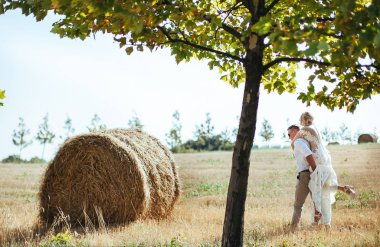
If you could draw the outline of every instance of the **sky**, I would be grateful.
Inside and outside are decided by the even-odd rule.
[[[97,34],[95,38],[90,38],[84,41],[65,38],[61,39],[58,35],[50,33],[51,25],[57,17],[49,16],[42,22],[36,22],[33,17],[25,17],[18,11],[10,11],[0,17],[0,89],[6,90],[6,97],[0,110],[0,159],[19,152],[19,148],[12,143],[12,135],[22,117],[31,132],[29,139],[34,138],[45,115],[48,114],[50,128],[57,136],[53,143],[46,146],[44,159],[52,159],[62,141],[59,137],[64,133],[64,121],[70,117],[76,134],[85,133],[95,113],[108,128],[126,128],[130,119],[136,115],[143,123],[145,131],[165,142],[165,135],[172,126],[172,114],[178,109],[183,128],[182,136],[185,141],[193,137],[195,127],[205,121],[206,113],[210,113],[216,133],[229,129],[237,128],[242,103],[243,87],[234,88],[227,83],[219,79],[218,71],[210,71],[206,61],[193,61],[177,65],[169,50],[136,52],[128,56],[109,35]],[[376,95],[360,104],[354,114],[348,113],[343,109],[332,112],[325,107],[312,104],[309,108],[297,99],[297,94],[269,94],[261,90],[255,143],[262,143],[262,138],[258,136],[263,120],[267,119],[274,129],[275,136],[271,144],[278,145],[284,142],[281,137],[288,124],[297,123],[301,112],[308,111],[314,115],[316,126],[320,129],[327,127],[336,131],[344,122],[352,132],[359,131],[380,134],[380,95]],[[21,158],[28,159],[42,154],[42,145],[35,140],[33,144],[22,150]],[[300,70],[297,74],[297,80],[301,82],[298,92],[304,89],[307,72]]]

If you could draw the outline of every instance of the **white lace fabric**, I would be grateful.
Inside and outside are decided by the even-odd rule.
[[[316,163],[316,169],[311,173],[310,177],[309,188],[311,192],[311,196],[315,206],[316,210],[322,214],[321,223],[325,225],[331,225],[331,206],[335,201],[335,194],[337,190],[338,183],[336,174],[332,166],[331,160],[331,156],[327,149],[323,145],[319,136],[319,134],[316,128],[312,126],[304,127],[299,131],[299,137],[306,139],[310,144],[313,157]]]

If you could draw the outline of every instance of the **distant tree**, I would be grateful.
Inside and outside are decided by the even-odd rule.
[[[329,128],[325,127],[321,130],[321,136],[322,140],[323,140],[328,143],[331,142],[331,130]]]
[[[340,138],[340,134],[339,131],[333,130],[332,130],[330,134],[331,136],[331,142],[339,142]]]
[[[220,147],[219,145],[218,150],[233,150],[234,144],[233,140],[231,139],[234,138],[234,139],[237,137],[233,137],[233,134],[227,128],[221,132],[220,135]]]
[[[363,130],[361,129],[357,129],[353,135],[352,142],[350,143],[355,144],[353,143],[357,144],[358,143],[358,139],[361,134],[363,134]]]
[[[5,97],[5,91],[1,89],[0,90],[0,99],[4,99]],[[0,101],[0,106],[3,106],[3,102]]]
[[[348,143],[350,143],[352,139],[351,132],[348,128],[349,127],[345,124],[343,122],[339,128],[338,134],[340,138],[341,139],[343,144]]]
[[[287,130],[287,127],[291,126],[290,125],[290,120],[288,117],[286,120],[286,128],[284,128],[284,131],[282,133],[281,139],[285,141],[285,142],[289,142],[289,138]]]
[[[232,130],[231,136],[231,140],[234,142],[236,141],[238,132],[238,128],[236,127],[235,126]],[[239,124],[240,117],[238,114],[236,117],[237,123],[236,121],[236,126],[240,125]]]
[[[22,159],[21,159],[19,155],[11,155],[7,157],[2,160],[1,163],[10,163],[14,164],[27,163],[27,161]]]
[[[24,149],[32,143],[32,140],[28,141],[27,138],[27,137],[30,133],[30,129],[27,129],[23,118],[20,117],[18,126],[16,130],[14,130],[13,135],[13,139],[12,137],[13,144],[19,147],[19,156],[21,159],[21,153],[23,149]]]
[[[55,138],[55,134],[54,133],[50,131],[48,121],[48,114],[46,114],[43,119],[43,122],[39,125],[38,132],[36,138],[43,146],[42,154],[41,156],[41,160],[43,160],[45,148],[46,144],[52,143],[54,138]]]
[[[173,119],[172,123],[172,127],[168,133],[166,133],[166,141],[170,147],[173,152],[179,152],[182,144],[182,136],[181,138],[182,125],[180,121],[180,115],[177,109],[172,115]]]
[[[378,136],[377,132],[377,128],[375,126],[372,132],[373,135]]]
[[[215,127],[213,126],[211,117],[210,113],[206,113],[206,117],[205,122],[200,124],[201,125],[196,125],[196,129],[194,133],[195,140],[200,148],[206,150],[211,150],[211,141],[210,143],[211,138],[214,134],[214,129]]]
[[[210,113],[206,113],[206,118],[204,123],[200,123],[202,124],[196,126],[195,135],[196,139],[197,138],[201,136],[211,137],[213,135],[214,129],[215,127],[213,126],[211,117]]]
[[[138,116],[135,114],[128,122],[129,129],[130,128],[135,128],[140,129],[142,130],[144,126]]]
[[[65,141],[74,134],[75,130],[72,125],[72,119],[69,117],[67,117],[64,124],[64,127],[63,127],[65,131],[64,136],[60,136],[60,140],[61,138],[64,142]]]
[[[96,114],[95,113],[92,119],[91,118],[91,122],[90,126],[87,126],[87,128],[90,132],[94,132],[102,130],[105,130],[107,128],[106,125],[101,123],[101,118]]]
[[[206,113],[206,118],[204,122],[199,125],[196,125],[196,129],[194,133],[194,139],[186,141],[183,145],[183,148],[187,150],[207,151],[224,150],[233,150],[233,144],[231,141],[231,135],[227,128],[219,134],[214,134],[215,127],[213,126],[211,117],[210,113]]]
[[[262,128],[259,134],[264,140],[266,142],[270,141],[274,136],[274,134],[273,129],[268,120],[264,119],[262,124]]]

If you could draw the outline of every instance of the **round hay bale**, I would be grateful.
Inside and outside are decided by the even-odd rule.
[[[328,145],[339,145],[339,142],[335,142],[337,141],[333,142],[329,142]]]
[[[42,182],[39,194],[40,204],[40,217],[44,222],[53,223],[55,219],[61,215],[69,216],[68,222],[75,225],[80,224],[85,226],[89,219],[92,224],[100,225],[104,222],[108,224],[132,222],[137,219],[149,218],[160,219],[169,215],[180,194],[180,184],[173,156],[170,151],[155,138],[140,130],[134,129],[115,129],[81,135],[71,138],[62,145],[53,161],[49,164]]]
[[[358,138],[358,142],[359,144],[364,143],[376,143],[377,141],[377,136],[376,136],[372,134],[361,134]]]

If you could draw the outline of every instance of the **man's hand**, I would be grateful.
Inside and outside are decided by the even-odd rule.
[[[307,161],[313,172],[316,168],[316,164],[314,159],[312,155],[310,155],[306,157],[306,161]]]

